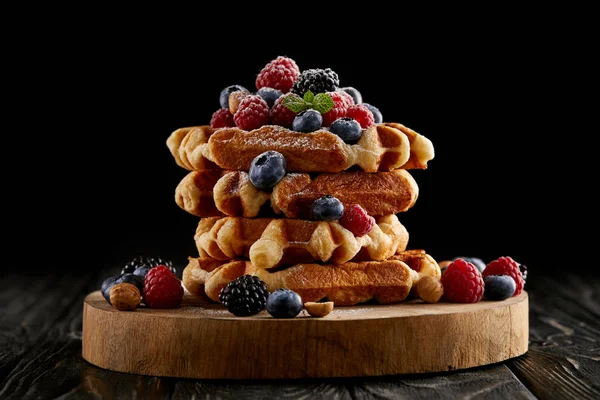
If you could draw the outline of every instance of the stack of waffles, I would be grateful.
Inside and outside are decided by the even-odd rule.
[[[183,274],[184,287],[191,293],[218,302],[221,289],[237,277],[248,274],[259,276],[271,292],[282,287],[298,292],[304,302],[330,300],[337,306],[353,305],[372,300],[381,304],[397,303],[413,296],[428,297],[420,291],[422,278],[440,280],[440,268],[433,258],[421,250],[407,250],[408,232],[397,217],[415,205],[418,195],[418,186],[408,170],[425,168],[434,155],[432,143],[425,137],[399,123],[379,123],[366,128],[357,143],[349,144],[326,128],[309,133],[300,133],[281,126],[266,125],[250,130],[233,127],[214,128],[203,126],[178,129],[169,136],[167,144],[177,164],[190,171],[181,181],[175,191],[175,202],[184,210],[200,219],[194,238],[198,251],[198,257],[190,257]],[[346,207],[359,204],[376,222],[368,233],[357,236],[337,221],[315,220],[311,213],[312,202],[327,195],[337,198]],[[286,174],[271,190],[262,190],[254,186],[249,177],[252,160],[266,151],[276,151],[286,159]]]

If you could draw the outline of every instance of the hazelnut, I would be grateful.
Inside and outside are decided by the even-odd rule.
[[[239,107],[240,102],[251,93],[242,90],[238,90],[231,93],[229,97],[229,109],[231,114],[235,114],[237,111]]]
[[[308,302],[303,304],[310,316],[317,317],[323,317],[329,314],[333,310],[334,306],[334,302],[321,302],[323,303],[315,302]]]
[[[141,297],[139,289],[135,285],[128,283],[121,283],[113,286],[110,290],[110,300],[113,307],[120,311],[127,311],[134,310],[140,305]]]
[[[423,276],[418,282],[416,286],[417,293],[420,298],[424,301],[428,303],[437,303],[441,298],[443,294],[443,287],[439,279],[429,276]]]

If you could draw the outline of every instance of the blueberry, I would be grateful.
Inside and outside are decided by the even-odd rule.
[[[362,102],[362,96],[360,92],[356,89],[353,87],[343,87],[345,88],[340,88],[337,90],[343,91],[351,95],[354,100],[355,105],[356,104],[361,104]]]
[[[281,153],[274,151],[267,151],[255,157],[251,164],[249,172],[249,177],[252,184],[259,189],[267,189],[271,188],[281,180],[286,173],[286,161],[284,157]]]
[[[222,90],[220,94],[220,102],[221,108],[225,108],[228,109],[229,107],[229,96],[232,92],[237,91],[248,91],[247,89],[240,85],[231,85]]]
[[[112,277],[106,278],[103,282],[101,286],[101,292],[103,296],[110,305],[110,300],[110,294],[109,296],[110,289],[113,285],[115,281],[119,278],[118,276],[114,276]]]
[[[297,114],[293,121],[292,125],[292,129],[295,131],[304,133],[313,132],[321,128],[323,120],[320,112],[310,109]]]
[[[269,107],[269,108],[273,107],[274,103],[279,97],[283,95],[283,93],[279,90],[274,89],[269,87],[263,87],[256,92],[256,94],[260,96],[265,100]]]
[[[317,220],[330,221],[339,220],[343,213],[344,207],[340,200],[330,195],[326,195],[315,200],[312,205],[311,210],[313,219]]]
[[[485,262],[481,259],[476,257],[455,257],[452,261],[457,260],[455,259],[461,258],[466,261],[472,263],[482,274],[486,267],[486,266]]]
[[[144,278],[151,268],[150,266],[146,265],[136,268],[133,272],[133,274],[141,277]]]
[[[346,143],[353,143],[357,141],[362,135],[362,128],[358,122],[352,118],[347,117],[343,117],[336,120],[332,123],[330,127],[330,131],[338,136]]]
[[[129,283],[134,285],[139,289],[140,293],[143,293],[144,282],[144,278],[140,276],[129,273],[127,273],[122,275],[115,280],[114,284],[125,283]]]
[[[377,125],[377,123],[382,123],[383,121],[382,113],[381,113],[379,109],[367,103],[361,103],[365,106],[371,111],[374,117],[374,121]]]
[[[278,289],[271,293],[267,299],[266,305],[266,309],[269,314],[276,318],[293,318],[297,316],[302,309],[303,305],[301,297],[295,292],[288,289]]]
[[[514,280],[511,276],[505,275],[490,275],[484,278],[484,282],[485,286],[484,295],[488,300],[504,300],[512,296],[515,292],[516,288],[516,284]]]

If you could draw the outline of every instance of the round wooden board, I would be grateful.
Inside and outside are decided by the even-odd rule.
[[[93,292],[86,297],[84,304],[83,329],[83,357],[92,364],[111,370],[148,375],[193,378],[257,379],[366,376],[436,372],[467,368],[498,362],[524,354],[528,348],[528,293],[499,302],[483,301],[473,304],[426,304],[416,300],[394,305],[366,305],[336,308],[325,318],[312,318],[304,311],[295,319],[274,319],[264,311],[253,317],[238,318],[227,312],[221,305],[204,303],[186,294],[182,308],[173,310],[157,310],[142,307],[132,312],[120,312],[108,305],[99,292]]]

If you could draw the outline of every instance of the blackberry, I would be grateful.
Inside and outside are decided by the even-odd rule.
[[[135,270],[142,267],[153,268],[159,265],[164,265],[170,269],[176,275],[176,270],[173,266],[172,260],[167,260],[160,257],[148,257],[140,256],[135,258],[125,265],[122,270],[120,274],[130,273],[134,273]]]
[[[520,264],[519,267],[519,269],[523,277],[524,283],[526,282],[528,273],[528,269],[526,265]]]
[[[337,74],[329,68],[325,69],[310,69],[303,71],[294,83],[291,92],[296,94],[302,97],[309,89],[314,95],[321,93],[332,92],[336,91],[339,86],[339,79]]]
[[[219,299],[224,306],[233,314],[240,317],[254,315],[265,309],[267,300],[269,293],[265,283],[256,276],[248,275],[244,275],[234,280],[222,289],[219,295]]]

